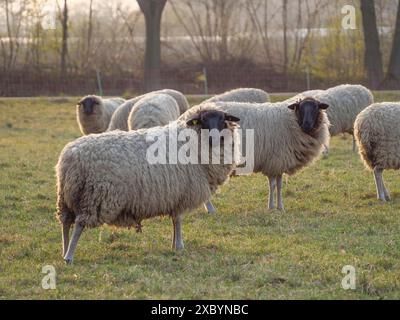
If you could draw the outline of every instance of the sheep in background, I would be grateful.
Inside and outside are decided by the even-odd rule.
[[[246,142],[246,129],[254,129],[254,164],[253,173],[261,172],[269,178],[269,209],[275,209],[274,196],[277,189],[277,208],[282,211],[284,210],[282,195],[282,177],[284,173],[292,175],[315,160],[321,154],[324,145],[328,145],[329,137],[329,122],[325,110],[329,106],[312,98],[305,98],[300,101],[290,104],[286,102],[257,104],[247,103],[226,103],[220,102],[216,105],[222,110],[240,119],[240,126]],[[180,117],[181,120],[190,117],[198,109],[194,107]]]
[[[112,115],[119,106],[125,102],[125,100],[121,98],[116,98],[104,99],[98,96],[92,95],[88,95],[81,99],[78,103],[76,107],[77,121],[82,134],[86,135],[93,133],[100,133],[106,131],[110,122]]]
[[[354,85],[344,84],[346,85],[341,85],[325,90],[314,90],[305,92],[285,101],[292,102],[297,99],[306,96],[304,95],[310,96],[330,106],[327,112],[328,118],[331,125],[329,131],[331,136],[335,136],[341,133],[350,133],[353,137],[353,151],[355,151],[355,142],[353,128],[355,119],[361,111],[374,102],[373,96],[370,90],[361,85]],[[328,146],[326,146],[325,153],[328,153]]]
[[[225,164],[225,146],[229,144],[235,148],[239,148],[240,142],[237,131],[239,119],[222,112],[211,103],[203,106],[195,112],[185,121],[175,121],[166,126],[127,132],[117,130],[95,135],[84,136],[66,145],[61,153],[56,169],[57,175],[57,215],[62,225],[63,247],[63,257],[67,263],[72,263],[74,254],[80,235],[85,227],[95,227],[105,224],[123,227],[135,226],[140,231],[142,220],[163,215],[171,215],[174,227],[173,248],[183,249],[181,226],[183,212],[194,209],[206,201],[228,178],[235,165],[236,158],[227,156],[231,163]],[[199,151],[196,157],[198,164],[173,163],[169,163],[170,152],[165,152],[166,164],[150,162],[148,156],[149,149],[163,136],[168,141],[175,139],[179,149],[189,144]],[[222,147],[201,138],[200,129],[224,131]],[[220,153],[220,164],[201,164],[200,158],[205,150],[211,155]],[[189,131],[196,134],[196,138],[183,141],[177,138],[181,132],[187,137]],[[69,231],[72,224],[76,225],[69,243]]]
[[[167,94],[174,98],[179,106],[180,114],[184,113],[189,107],[188,101],[184,95],[180,92],[175,90],[169,89],[164,89],[162,90],[154,91],[134,98],[127,101],[118,108],[115,112],[112,117],[107,131],[118,130],[116,129],[127,131],[129,130],[128,125],[128,118],[131,111],[134,106],[138,101],[144,97],[149,94]]]
[[[382,174],[384,169],[400,169],[400,103],[387,102],[373,104],[362,111],[357,117],[354,126],[354,131],[361,158],[367,168],[373,170],[376,186],[377,198],[383,201],[390,201],[390,195],[384,183]]]
[[[166,94],[154,94],[152,95],[148,95],[137,101],[128,118],[128,126],[129,130],[135,130],[144,128],[148,128],[167,125],[170,122],[175,121],[179,117],[180,113],[178,105],[174,98]]]
[[[270,102],[270,98],[268,93],[263,90],[254,88],[237,88],[239,89],[234,89],[208,99],[202,103],[209,102],[240,102],[257,103],[261,103]]]

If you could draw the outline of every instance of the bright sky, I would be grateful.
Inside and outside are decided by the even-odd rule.
[[[93,0],[93,6],[96,7],[96,5],[104,3],[109,3],[111,2],[116,4],[120,3],[124,5],[124,7],[127,6],[133,10],[138,10],[139,8],[137,3],[136,0]],[[89,0],[68,0],[68,4],[71,9],[74,10],[78,9],[82,6],[89,7]],[[62,5],[64,1],[62,0],[48,0],[47,1],[50,5],[55,4],[56,1],[61,5]]]

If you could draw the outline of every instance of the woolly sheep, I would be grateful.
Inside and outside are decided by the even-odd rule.
[[[238,119],[223,112],[210,103],[204,106],[185,122],[177,120],[163,127],[157,127],[126,132],[118,130],[101,134],[84,136],[66,145],[61,154],[56,168],[57,176],[57,216],[62,225],[63,249],[64,260],[68,263],[72,263],[74,254],[80,235],[85,227],[95,227],[105,224],[121,227],[135,226],[140,232],[142,220],[163,215],[171,215],[174,227],[173,248],[183,249],[181,230],[182,215],[184,211],[194,209],[206,201],[217,188],[227,180],[236,162],[236,158],[231,158],[230,164],[225,164],[224,148],[209,143],[209,139],[199,141],[200,129],[216,129],[221,132],[226,127],[224,138],[224,147],[229,142],[235,149],[240,147],[237,131]],[[148,153],[150,148],[163,137],[170,142],[175,140],[179,151],[182,146],[200,147],[199,155],[206,151],[211,155],[221,153],[220,164],[192,164],[174,163],[168,152],[164,153],[168,164],[149,162]],[[179,133],[189,134],[185,129],[197,134],[195,139],[189,139],[189,142],[179,138]],[[74,222],[75,226],[72,237],[69,243],[69,230]],[[160,155],[160,148],[154,151]],[[172,163],[168,163],[169,158]]]
[[[275,209],[274,197],[275,187],[277,191],[277,209],[284,211],[282,195],[282,177],[284,173],[291,175],[311,163],[321,154],[323,147],[329,140],[329,122],[325,110],[329,106],[312,98],[306,98],[301,101],[291,104],[286,102],[257,104],[245,103],[217,103],[218,107],[222,110],[241,119],[240,124],[245,143],[247,129],[254,129],[254,146],[253,150],[254,160],[253,173],[261,172],[269,178],[269,209]],[[180,119],[184,119],[191,116],[192,112],[196,112],[196,106],[186,112]]]
[[[188,101],[184,95],[180,92],[175,90],[169,89],[164,89],[162,90],[154,91],[134,98],[127,101],[118,108],[113,115],[111,119],[110,124],[107,130],[108,131],[116,130],[117,129],[121,130],[128,131],[128,118],[131,111],[134,106],[138,101],[144,97],[149,94],[167,94],[174,98],[179,106],[180,114],[184,113],[189,107]]]
[[[147,95],[138,101],[128,117],[128,126],[129,130],[135,130],[145,128],[149,128],[157,126],[162,126],[166,125],[170,122],[175,121],[179,117],[180,113],[178,105],[174,98],[166,94],[155,94],[153,95]]]
[[[254,88],[238,88],[213,97],[203,102],[240,102],[259,103],[263,103],[271,101],[268,93],[263,90]]]
[[[302,93],[288,100],[289,101],[293,101],[294,99],[304,97],[305,95],[313,97],[319,101],[323,102],[329,105],[330,107],[327,111],[328,118],[331,124],[329,130],[331,137],[343,133],[348,133],[353,135],[353,151],[355,151],[355,143],[353,129],[354,122],[357,116],[361,111],[374,102],[373,96],[370,90],[361,85],[356,85],[344,84],[346,85],[341,85],[325,90],[314,90]],[[327,145],[326,147],[326,153],[327,151]]]
[[[85,135],[93,133],[100,133],[106,131],[110,122],[113,113],[119,106],[125,102],[125,100],[121,98],[116,98],[104,99],[98,96],[92,95],[88,95],[81,99],[78,103],[76,107],[77,121],[80,128],[81,132]]]
[[[383,201],[390,201],[390,195],[383,181],[383,169],[400,169],[400,103],[387,102],[373,104],[362,111],[357,117],[354,126],[354,131],[361,158],[367,168],[373,170],[376,186],[377,198]]]

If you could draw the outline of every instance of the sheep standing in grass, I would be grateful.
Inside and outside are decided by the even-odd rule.
[[[118,108],[115,112],[112,117],[107,131],[111,131],[117,129],[127,131],[129,130],[128,125],[128,118],[131,111],[135,104],[140,100],[147,95],[152,94],[165,94],[169,95],[174,98],[177,103],[179,108],[180,114],[184,113],[189,107],[188,101],[184,95],[180,92],[175,90],[169,89],[162,89],[164,90],[155,91],[136,97],[132,99],[128,100]]]
[[[384,183],[382,174],[384,169],[400,169],[400,103],[386,102],[373,104],[368,107],[357,116],[354,126],[355,135],[360,155],[366,167],[373,170],[375,179],[377,194],[377,198],[383,201],[390,201],[390,195]]]
[[[83,135],[94,133],[100,133],[106,131],[110,122],[112,116],[115,111],[119,106],[125,102],[125,100],[121,98],[116,98],[104,99],[98,96],[92,95],[88,95],[80,100],[77,105],[76,109],[77,119],[78,124]]]
[[[236,158],[228,155],[229,145],[234,148],[238,148],[240,143],[237,132],[238,119],[221,111],[212,104],[207,104],[185,121],[178,120],[166,126],[127,132],[117,130],[96,135],[84,136],[70,143],[63,149],[56,167],[57,175],[57,216],[62,224],[63,246],[63,256],[67,263],[71,263],[78,240],[85,227],[95,227],[105,224],[123,227],[135,226],[140,231],[142,220],[163,215],[171,215],[174,227],[173,248],[183,249],[181,230],[182,213],[188,210],[194,209],[206,201],[228,178],[235,165]],[[164,139],[170,144],[176,142],[178,154],[181,148],[194,147],[195,151],[195,162],[184,163],[180,158],[175,162],[176,150],[162,152],[153,146]],[[223,134],[223,147],[212,140],[202,138],[201,129],[205,129],[212,136],[216,131]],[[201,162],[204,151],[210,155],[219,154],[219,163],[211,162]],[[165,162],[154,163],[148,159],[150,150],[164,158]],[[72,224],[76,225],[69,243],[69,231]],[[193,135],[189,140],[181,138]]]
[[[167,125],[168,123],[176,120],[180,115],[179,107],[174,98],[166,94],[155,94],[151,95],[147,95],[138,101],[128,117],[128,126],[129,130],[135,130],[144,128],[148,128]]]
[[[284,173],[291,175],[311,163],[321,154],[323,147],[329,140],[329,122],[325,110],[329,106],[312,98],[305,98],[300,101],[290,104],[286,102],[258,104],[246,103],[217,103],[218,108],[240,119],[240,124],[245,142],[248,128],[254,130],[254,146],[252,150],[254,157],[254,165],[253,172],[261,172],[269,178],[269,209],[275,209],[274,201],[275,189],[277,190],[277,206],[278,210],[284,210],[282,194],[282,177]],[[198,109],[194,107],[179,118],[182,119],[190,117]]]
[[[263,90],[254,88],[238,88],[213,97],[203,102],[240,102],[259,103],[263,103],[271,101],[268,93]]]
[[[270,97],[268,93],[263,90],[255,88],[237,88],[239,89],[234,89],[218,95],[212,97],[204,101],[203,103],[212,102],[234,102],[261,103],[265,103],[270,101]],[[214,213],[217,211],[211,202],[212,201],[208,201],[205,205],[206,210],[210,213]]]
[[[313,97],[318,100],[329,105],[330,106],[327,112],[328,118],[331,125],[329,131],[331,136],[335,136],[341,133],[348,133],[353,135],[353,151],[355,151],[355,141],[353,131],[354,122],[357,116],[361,111],[374,102],[373,96],[370,90],[363,86],[359,85],[351,85],[347,84],[345,85],[341,85],[325,90],[315,90],[304,92],[286,101],[293,101],[306,95]],[[326,145],[326,153],[329,151]]]

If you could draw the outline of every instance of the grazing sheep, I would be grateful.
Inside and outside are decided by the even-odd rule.
[[[353,135],[353,151],[355,151],[355,141],[353,131],[354,122],[357,116],[361,111],[374,102],[373,96],[370,90],[363,86],[359,85],[354,85],[344,84],[346,85],[341,85],[325,90],[313,90],[302,93],[286,101],[293,101],[294,99],[304,97],[305,95],[313,97],[318,100],[329,105],[330,106],[327,112],[328,118],[331,125],[329,129],[330,135],[333,136],[343,133],[348,133]],[[326,145],[326,153],[329,151]]]
[[[286,102],[258,104],[244,103],[216,103],[220,109],[240,119],[240,124],[244,139],[246,141],[246,129],[254,129],[254,165],[253,172],[261,172],[269,178],[269,209],[275,209],[274,199],[275,187],[277,191],[277,209],[284,211],[282,195],[282,177],[284,173],[291,175],[311,163],[321,154],[323,147],[329,140],[329,122],[325,110],[329,106],[312,98],[304,98],[303,100],[290,104]],[[195,106],[179,118],[184,119],[189,117],[197,110]]]
[[[205,105],[185,121],[175,121],[166,126],[126,132],[118,130],[95,135],[84,136],[66,145],[61,154],[56,168],[57,174],[57,215],[62,225],[63,247],[63,257],[67,263],[72,263],[74,253],[79,237],[85,227],[95,227],[105,224],[123,227],[135,226],[140,232],[142,220],[163,215],[171,215],[174,227],[173,248],[182,249],[181,223],[183,212],[194,209],[206,201],[228,178],[236,162],[236,157],[230,157],[230,163],[225,164],[228,146],[236,148],[240,146],[237,130],[239,119],[229,115],[215,107],[215,103]],[[168,143],[167,149],[176,142],[177,150],[194,147],[198,154],[195,154],[195,163],[174,162],[174,152],[159,152],[163,149],[153,147],[164,138]],[[209,130],[210,137],[214,136],[216,130],[223,135],[223,148],[212,140],[202,138],[201,129]],[[203,164],[200,160],[205,151],[213,160],[214,154],[220,154],[219,163]],[[158,156],[165,157],[165,163],[150,161],[149,153],[152,149]],[[71,240],[69,243],[69,229],[74,222],[75,226]],[[194,138],[180,140],[182,133],[184,138],[191,134],[195,134]]]
[[[373,104],[362,111],[357,117],[354,126],[354,131],[360,155],[366,167],[373,170],[376,184],[377,198],[383,201],[390,201],[390,195],[385,186],[382,175],[384,169],[400,169],[400,103],[387,102]]]
[[[144,128],[148,128],[167,125],[170,122],[175,121],[179,117],[180,113],[178,105],[174,98],[166,94],[155,94],[153,95],[147,95],[138,101],[128,117],[128,126],[129,130],[135,130]]]
[[[79,101],[76,107],[77,121],[80,128],[81,132],[85,135],[93,133],[100,133],[106,131],[110,122],[113,113],[119,106],[125,102],[125,100],[121,98],[116,98],[104,99],[98,96],[92,95],[88,95]]]
[[[128,125],[128,118],[131,111],[134,105],[141,99],[145,96],[149,94],[156,94],[160,93],[163,94],[167,94],[174,98],[179,106],[180,114],[184,113],[189,107],[188,101],[184,95],[180,92],[175,90],[169,89],[165,89],[161,90],[155,91],[134,98],[127,101],[118,108],[113,115],[111,119],[110,124],[107,131],[117,130],[116,129],[127,131],[129,130]]]
[[[259,103],[263,103],[271,101],[268,93],[263,90],[254,88],[238,88],[215,96],[211,98],[204,101],[203,103],[208,102],[238,102]]]

